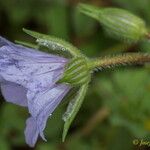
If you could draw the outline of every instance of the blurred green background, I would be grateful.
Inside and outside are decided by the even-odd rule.
[[[94,74],[86,97],[82,107],[72,125],[66,140],[63,144],[61,141],[61,137],[63,126],[62,115],[65,111],[68,102],[63,102],[57,109],[49,120],[45,132],[48,141],[47,143],[39,140],[34,150],[136,150],[149,149],[148,145],[143,146],[135,145],[133,144],[133,140],[138,139],[140,141],[150,142],[150,74],[150,66],[137,65],[139,66],[126,67],[103,71]],[[146,40],[136,44],[129,45],[116,40],[114,40],[107,36],[98,22],[81,14],[77,11],[76,6],[79,2],[83,2],[97,6],[112,7],[118,7],[126,9],[143,18],[148,26],[150,25],[150,0],[0,0],[0,35],[12,41],[19,40],[32,41],[33,39],[22,32],[22,27],[40,32],[57,36],[66,40],[72,43],[83,51],[87,56],[94,57],[125,52],[138,52],[136,51],[150,52],[150,41]],[[1,98],[0,113],[0,150],[28,150],[32,149],[25,144],[24,135],[25,121],[29,114],[26,109],[15,105],[4,102],[3,98]]]

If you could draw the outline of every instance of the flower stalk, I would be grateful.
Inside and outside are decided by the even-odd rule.
[[[102,58],[103,57],[99,58],[98,58],[91,60],[88,64],[89,69],[100,68],[98,69],[113,68],[119,66],[133,65],[138,64],[142,64],[149,63],[150,61],[150,54],[144,53],[124,53],[126,54],[121,54],[114,56],[110,56]]]

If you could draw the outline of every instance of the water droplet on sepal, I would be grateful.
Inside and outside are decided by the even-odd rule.
[[[51,36],[43,34],[33,31],[27,30],[28,29],[23,29],[23,31],[37,39],[36,42],[40,45],[42,45],[49,48],[53,50],[57,50],[66,51],[70,53],[71,55],[75,57],[75,56],[79,56],[82,55],[82,54],[79,49],[74,46],[68,42],[62,39],[54,37],[55,36]]]

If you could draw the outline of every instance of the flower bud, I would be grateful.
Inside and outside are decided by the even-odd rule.
[[[136,42],[141,39],[147,34],[147,30],[145,24],[145,22],[140,18],[125,10],[117,8],[100,8],[89,5],[84,4],[80,4],[79,6],[79,10],[83,13],[93,18],[94,18],[100,22],[104,28],[109,34],[110,35],[115,38],[118,38],[129,41],[130,42]]]
[[[65,70],[63,76],[58,82],[61,83],[67,83],[73,85],[82,85],[88,82],[90,78],[91,74],[88,68],[87,63],[87,58],[80,56],[81,57],[76,57],[72,58],[68,64],[66,65]]]

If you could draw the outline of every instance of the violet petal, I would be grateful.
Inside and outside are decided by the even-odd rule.
[[[42,138],[45,140],[45,138],[43,134],[43,131],[46,125],[47,120],[48,118],[58,105],[67,93],[69,91],[70,87],[66,85],[64,85],[60,84],[62,85],[57,85],[52,88],[53,89],[42,91],[44,92],[36,93],[28,91],[27,98],[28,96],[28,104],[29,112],[30,112],[32,117],[36,118],[37,123],[38,127],[38,131]]]
[[[7,81],[13,82],[21,85],[31,90],[39,90],[42,88],[50,87],[51,83],[53,85],[60,77],[63,71],[66,61],[60,57],[59,59],[54,57],[54,59],[50,54],[50,58],[49,59],[46,55],[45,57],[43,56],[31,57],[33,54],[29,56],[26,56],[24,53],[24,56],[20,55],[19,54],[19,53],[14,52],[13,48],[12,48],[8,46],[4,46],[0,48],[0,75]],[[53,78],[53,75],[54,77],[56,70],[58,75],[59,74],[58,78]],[[35,55],[37,51],[35,49]]]
[[[27,144],[28,144],[32,147],[34,146],[37,140],[39,134],[45,140],[43,132],[48,118],[58,105],[69,90],[71,88],[67,85],[62,84],[56,85],[56,83],[62,75],[64,71],[64,67],[68,60],[62,57],[57,56],[49,54],[33,49],[24,47],[24,46],[17,45],[1,37],[0,38],[0,78],[2,93],[6,100],[13,103],[23,106],[28,106],[29,111],[31,115],[31,117],[27,119],[26,124],[25,135]]]
[[[1,83],[1,88],[2,94],[4,97],[6,101],[22,106],[27,106],[27,98],[26,96],[27,90],[23,87],[17,84],[10,82],[3,82],[5,83]]]
[[[37,124],[36,120],[32,117],[31,117],[27,119],[26,124],[26,128],[24,132],[25,134],[25,138],[26,142],[30,147],[34,147],[35,144],[37,140],[39,133],[37,128]]]

